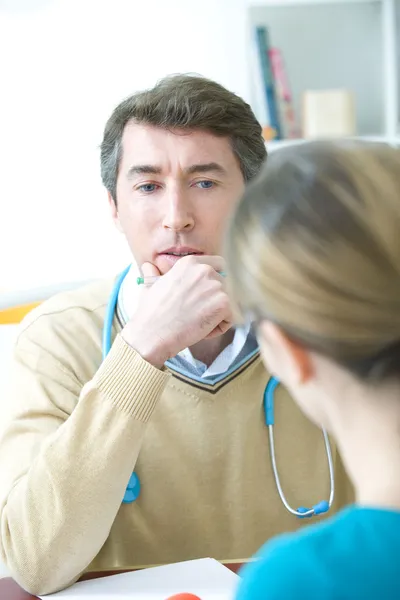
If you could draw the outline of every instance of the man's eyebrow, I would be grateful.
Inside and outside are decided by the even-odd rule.
[[[162,172],[161,167],[154,165],[145,164],[141,165],[134,165],[130,167],[127,173],[127,175],[128,179],[129,179],[139,174],[159,174]]]
[[[226,170],[219,163],[213,162],[208,163],[201,163],[192,165],[184,170],[185,172],[190,175],[197,173],[205,173],[214,172],[222,175],[226,174]],[[162,173],[162,170],[160,166],[147,164],[141,165],[132,165],[129,169],[127,173],[127,177],[128,179],[132,178],[136,175],[145,174],[154,174],[158,175]]]
[[[226,171],[224,167],[218,163],[214,162],[206,163],[195,164],[189,167],[185,170],[187,174],[189,174],[215,172],[219,174],[226,174]]]

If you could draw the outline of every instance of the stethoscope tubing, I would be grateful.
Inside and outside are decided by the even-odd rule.
[[[305,508],[293,509],[288,502],[283,491],[280,480],[276,461],[274,437],[274,409],[275,391],[279,384],[279,380],[274,377],[270,377],[264,392],[263,403],[264,408],[265,422],[268,429],[271,464],[276,485],[281,501],[287,510],[292,514],[301,518],[309,517],[326,512],[330,509],[334,500],[335,487],[333,461],[330,443],[327,433],[324,429],[322,430],[324,439],[328,463],[330,486],[330,492],[329,501],[321,501],[309,509]],[[130,268],[129,264],[117,278],[106,307],[102,337],[102,359],[104,360],[110,351],[112,342],[112,332],[114,315],[116,310],[120,288]],[[136,473],[133,471],[122,503],[130,503],[135,501],[139,495],[140,491],[140,481]]]

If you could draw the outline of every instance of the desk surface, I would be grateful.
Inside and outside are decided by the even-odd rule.
[[[34,600],[36,597],[26,592],[14,581],[10,578],[0,579],[0,600]],[[89,573],[82,577],[81,580],[107,576],[124,572],[123,570],[119,571],[106,571]],[[222,563],[228,568],[236,573],[243,564],[242,562],[226,563]]]

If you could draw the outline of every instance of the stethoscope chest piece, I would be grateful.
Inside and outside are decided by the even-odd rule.
[[[137,500],[140,493],[140,481],[136,473],[132,473],[125,492],[123,499],[123,503],[131,503]]]

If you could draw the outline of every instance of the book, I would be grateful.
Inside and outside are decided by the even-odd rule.
[[[285,139],[295,139],[299,137],[299,133],[297,128],[291,91],[282,53],[279,48],[272,47],[269,51],[269,56],[275,84],[276,96],[280,118],[282,131],[282,137]]]
[[[268,29],[264,26],[257,26],[255,30],[258,49],[260,66],[266,104],[268,109],[268,123],[261,123],[265,128],[269,127],[272,131],[270,138],[277,140],[282,139],[282,133],[277,100],[276,95],[275,84],[269,56],[269,38]]]
[[[250,50],[250,70],[251,84],[250,88],[251,92],[251,105],[254,113],[259,123],[264,127],[269,123],[269,113],[267,99],[265,93],[264,80],[258,41],[256,35],[251,37]]]

